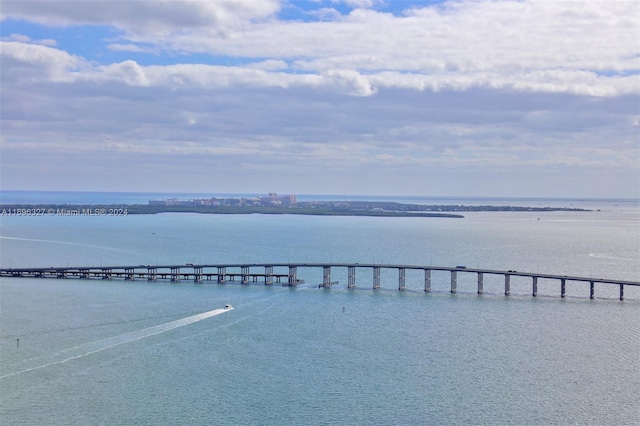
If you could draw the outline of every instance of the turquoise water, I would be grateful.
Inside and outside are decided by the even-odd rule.
[[[330,290],[317,289],[322,271],[299,271],[306,283],[298,288],[133,281],[6,279],[0,280],[0,419],[2,424],[342,424],[637,424],[640,416],[636,398],[640,390],[640,291],[626,288],[624,301],[616,300],[617,288],[596,288],[597,300],[589,300],[587,285],[569,284],[567,298],[560,300],[557,282],[540,283],[542,297],[530,298],[530,281],[513,281],[511,297],[502,296],[502,281],[485,278],[486,295],[475,295],[475,276],[458,274],[458,295],[448,293],[448,274],[433,274],[433,294],[424,294],[421,274],[407,272],[407,292],[397,292],[397,272],[383,276],[381,291],[371,291],[371,276],[358,272],[357,290],[346,290],[346,271],[334,270],[331,278],[340,282]],[[638,212],[632,207],[603,203],[598,213],[475,213],[460,219],[311,217],[297,216],[163,214],[154,216],[1,218],[1,266],[95,266],[111,264],[265,262],[374,262],[479,267],[640,280],[640,230]],[[234,310],[212,315],[225,304],[233,304]]]

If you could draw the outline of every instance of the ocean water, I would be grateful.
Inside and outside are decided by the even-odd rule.
[[[407,291],[397,292],[397,273],[383,273],[381,290],[372,290],[370,271],[358,270],[356,290],[346,289],[346,270],[334,268],[331,279],[340,282],[330,289],[319,289],[322,270],[298,270],[305,283],[297,287],[206,283],[1,278],[0,285],[0,425],[126,424],[256,424],[265,425],[352,424],[397,425],[420,424],[588,424],[631,425],[640,422],[637,396],[640,392],[640,290],[626,287],[624,301],[617,300],[617,287],[596,286],[596,300],[588,300],[588,284],[567,283],[568,298],[560,299],[558,282],[540,282],[540,297],[530,297],[531,281],[512,277],[512,296],[504,297],[501,277],[485,277],[485,295],[476,295],[474,274],[458,274],[458,294],[449,294],[449,274],[433,272],[433,293],[424,293],[421,273],[407,271]],[[93,266],[123,264],[306,262],[368,262],[509,269],[640,281],[640,218],[637,203],[614,200],[586,200],[600,211],[529,213],[467,213],[464,219],[312,217],[302,216],[164,214],[117,217],[1,217],[0,262],[3,267],[38,266]],[[235,309],[219,311],[227,303]]]

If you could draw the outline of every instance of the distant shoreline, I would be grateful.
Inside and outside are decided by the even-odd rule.
[[[4,216],[122,216],[133,214],[188,213],[215,214],[283,214],[325,216],[395,217],[465,218],[460,212],[517,212],[592,211],[587,209],[558,207],[496,206],[492,205],[478,206],[452,205],[427,205],[390,202],[358,201],[313,201],[284,206],[177,206],[134,204],[34,204],[0,204],[0,213]]]
[[[444,213],[411,212],[395,211],[367,211],[333,210],[317,208],[310,209],[294,207],[281,207],[247,206],[240,207],[226,206],[153,206],[137,204],[132,205],[122,204],[99,205],[95,204],[89,205],[67,204],[13,204],[9,205],[0,205],[0,215],[5,216],[109,216],[148,215],[167,213],[229,214],[240,215],[238,214],[299,215],[328,216],[395,217],[422,217],[445,218],[465,218],[461,214]]]

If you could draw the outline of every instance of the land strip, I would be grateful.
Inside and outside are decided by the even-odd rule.
[[[187,213],[219,214],[285,214],[331,216],[413,217],[463,218],[462,212],[500,211],[519,212],[582,211],[590,211],[584,209],[557,207],[495,206],[435,205],[409,204],[393,202],[359,201],[310,201],[287,205],[243,205],[239,206],[219,205],[167,205],[123,204],[0,204],[0,213],[4,216],[43,216],[47,215],[70,216],[120,216],[132,214]]]

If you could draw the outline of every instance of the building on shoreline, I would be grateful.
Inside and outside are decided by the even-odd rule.
[[[298,202],[296,195],[289,194],[289,195],[280,196],[276,193],[270,193],[266,196],[247,198],[231,198],[217,197],[198,199],[192,199],[184,200],[176,198],[172,198],[163,200],[149,200],[148,203],[151,206],[186,206],[190,207],[195,206],[269,206],[294,205]]]

